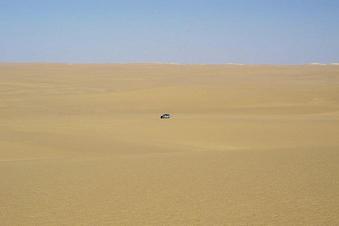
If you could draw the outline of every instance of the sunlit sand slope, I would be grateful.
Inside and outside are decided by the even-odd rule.
[[[339,66],[298,66],[166,65],[111,65],[1,64],[0,72],[0,225],[7,225],[275,225],[339,225]],[[161,113],[172,113],[173,119],[159,120]]]

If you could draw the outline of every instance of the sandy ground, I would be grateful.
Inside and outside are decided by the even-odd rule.
[[[0,225],[277,225],[339,225],[339,66],[226,66],[208,65],[113,65],[1,64],[0,72]],[[167,120],[159,120],[160,113],[173,113],[174,118]]]

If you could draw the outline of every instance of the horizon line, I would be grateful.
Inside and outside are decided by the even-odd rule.
[[[166,62],[72,62],[44,61],[0,61],[0,64],[47,64],[74,65],[198,65],[196,66],[203,65],[211,65],[238,66],[339,66],[339,62],[326,63],[310,62],[312,63],[286,64],[282,64],[276,63],[278,64],[268,63],[251,64],[241,63],[188,63]]]

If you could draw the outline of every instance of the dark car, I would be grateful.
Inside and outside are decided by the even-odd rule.
[[[166,114],[162,114],[160,118],[163,119],[170,119],[171,117],[171,115],[167,113]]]

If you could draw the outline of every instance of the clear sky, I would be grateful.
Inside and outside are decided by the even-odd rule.
[[[299,64],[313,62],[329,63],[339,61],[339,0],[198,0],[64,0],[0,0],[0,62],[53,62],[86,63],[161,62],[194,63],[231,63],[268,64]]]

